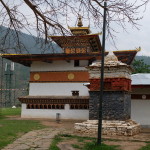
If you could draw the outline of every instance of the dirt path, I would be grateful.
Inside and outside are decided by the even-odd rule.
[[[48,149],[50,145],[51,141],[56,134],[58,134],[58,131],[55,129],[47,128],[45,129],[32,131],[25,134],[21,137],[19,138],[11,144],[10,144],[1,150],[48,150]]]
[[[51,142],[55,135],[56,135],[59,133],[75,134],[74,131],[74,123],[76,122],[80,122],[82,121],[64,120],[62,122],[58,123],[57,124],[55,120],[41,119],[36,119],[34,120],[38,120],[44,125],[48,127],[46,128],[41,130],[37,130],[26,133],[26,134],[19,138],[11,144],[1,150],[44,150],[48,150]],[[150,129],[146,129],[148,130],[144,130],[139,134],[131,137],[115,136],[103,136],[101,137],[105,138],[105,142],[103,143],[110,145],[120,145],[120,149],[123,150],[137,150],[146,145],[145,141],[150,141]],[[74,148],[72,148],[71,144],[75,142],[70,140],[68,141],[59,143],[59,148],[62,150],[77,150]],[[16,116],[17,117],[9,118],[11,119],[26,120],[21,118]],[[112,141],[106,139],[115,139],[117,139]],[[83,136],[85,135],[81,135],[77,134],[79,136]]]

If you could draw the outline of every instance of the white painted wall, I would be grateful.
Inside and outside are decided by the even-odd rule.
[[[136,121],[136,122],[141,124],[142,125],[149,125],[150,127],[150,100],[131,100],[131,119]]]
[[[26,109],[26,104],[22,104],[22,108],[21,117],[24,118],[43,118],[56,119],[56,113],[60,113],[61,120],[62,119],[78,119],[85,120],[89,119],[89,110],[78,110],[80,109],[74,110],[70,110],[69,108],[69,104],[67,104],[65,105],[65,109],[54,109],[56,110],[52,109],[53,110],[49,109]]]
[[[30,96],[51,96],[49,95],[58,96],[72,96],[72,92],[70,91],[79,91],[79,96],[87,96],[89,95],[88,90],[88,88],[82,84],[85,84],[83,83],[30,83],[29,88],[30,88],[29,93]]]
[[[88,64],[88,60],[81,60],[80,63],[82,66],[83,67],[74,67],[74,60],[72,60],[69,62],[68,62],[64,60],[56,60],[51,63],[42,62],[38,61],[34,61],[31,65],[31,70],[29,71],[63,71],[78,70],[85,70],[87,69],[83,66],[87,66]]]

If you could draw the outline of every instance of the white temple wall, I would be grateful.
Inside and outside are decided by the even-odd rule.
[[[150,100],[131,100],[131,119],[136,121],[136,122],[141,124],[142,125],[146,125],[150,126]]]
[[[83,110],[77,109],[75,110],[69,109],[69,104],[65,104],[65,109],[26,109],[26,104],[22,104],[22,110],[21,117],[24,118],[43,118],[56,119],[56,114],[59,113],[60,113],[60,120],[61,118],[64,119],[72,119],[85,120],[89,119],[89,110]]]
[[[83,67],[74,67],[74,60],[70,60],[70,62],[68,62],[64,60],[56,60],[58,61],[54,60],[56,61],[52,61],[52,63],[48,63],[39,61],[36,61],[31,64],[31,71],[30,69],[31,73],[33,71],[62,71],[77,70],[86,70],[85,66],[89,65],[88,64],[88,60],[80,60],[80,61],[79,65]]]
[[[70,91],[79,91],[79,96],[87,96],[89,95],[88,88],[82,84],[85,84],[83,83],[30,83],[29,87],[30,91],[29,89],[29,95],[32,96],[48,96],[52,95],[55,96],[72,96],[72,92]]]

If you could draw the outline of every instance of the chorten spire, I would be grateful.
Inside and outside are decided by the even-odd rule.
[[[90,31],[89,27],[83,27],[82,19],[81,15],[78,15],[78,18],[77,27],[68,27],[72,33],[73,35],[77,36],[82,35],[86,35],[90,33]]]
[[[78,20],[78,25],[77,23],[78,27],[82,27],[83,26],[82,19],[81,15],[79,15]]]

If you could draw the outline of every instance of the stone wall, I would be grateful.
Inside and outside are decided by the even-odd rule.
[[[130,119],[131,109],[131,96],[128,92],[120,91],[104,91],[103,96],[103,119],[106,120],[125,120]],[[100,92],[98,91],[90,91],[89,108],[89,118],[90,120],[94,120],[98,119],[98,108],[99,98]]]
[[[130,120],[122,121],[114,120],[110,121],[112,120],[107,121],[109,120],[103,120],[102,125],[102,134],[105,135],[111,135],[128,136],[132,136],[138,134],[140,131],[140,125],[134,121]],[[80,123],[75,123],[75,132],[83,135],[93,136],[97,136],[98,128],[98,121],[96,120],[87,120],[86,122]]]

